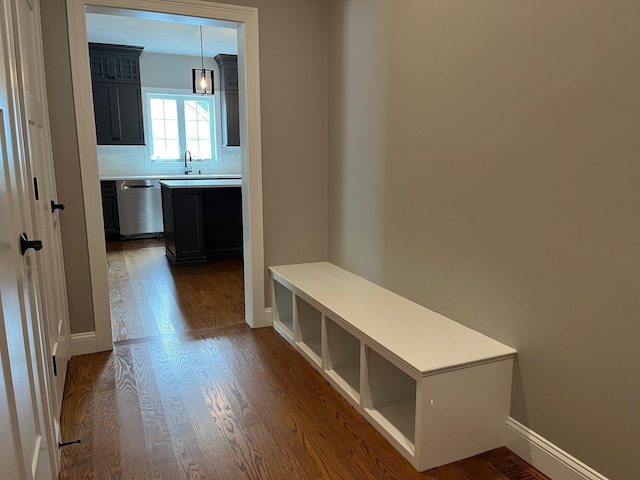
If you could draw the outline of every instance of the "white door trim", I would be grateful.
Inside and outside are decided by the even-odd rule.
[[[111,330],[106,258],[100,189],[98,188],[99,176],[85,17],[85,7],[90,6],[122,8],[238,22],[238,58],[241,113],[240,117],[242,190],[244,242],[245,312],[246,322],[252,327],[266,326],[263,312],[265,307],[263,229],[259,69],[258,12],[256,8],[213,3],[198,0],[67,0],[67,8],[71,65],[77,129],[89,254],[89,260],[97,351],[109,350],[113,347]]]

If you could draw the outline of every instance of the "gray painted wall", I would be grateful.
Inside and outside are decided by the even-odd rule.
[[[326,0],[237,0],[230,3],[259,7],[261,90],[264,240],[266,265],[324,260],[327,255],[327,79],[328,5]],[[94,331],[93,311],[90,298],[87,239],[81,197],[80,169],[71,86],[68,41],[64,0],[49,0],[41,4],[48,93],[58,191],[62,200],[69,206],[62,217],[63,237],[72,333]]]
[[[141,83],[143,87],[184,89],[190,92],[192,88],[191,79],[191,70],[194,68],[199,68],[201,64],[201,58],[197,57],[177,55],[169,55],[143,51],[140,58]],[[219,70],[216,62],[213,57],[205,57],[204,67],[208,70],[214,70],[214,84],[217,92],[220,87],[219,76]]]
[[[332,0],[330,9],[329,126],[329,260],[417,302],[518,349],[511,416],[613,480],[640,479],[640,464],[636,460],[640,437],[640,318],[640,65],[637,48],[640,43],[640,3],[627,0],[504,1]]]

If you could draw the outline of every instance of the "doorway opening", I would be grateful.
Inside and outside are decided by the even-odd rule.
[[[262,212],[262,186],[259,94],[259,77],[257,9],[232,5],[210,4],[196,0],[186,0],[176,4],[159,0],[130,0],[125,7],[129,10],[122,9],[122,2],[118,0],[70,0],[68,4],[69,36],[71,49],[71,61],[82,178],[88,244],[95,326],[96,351],[109,350],[113,347],[104,228],[102,221],[102,204],[99,191],[92,186],[98,184],[100,177],[97,155],[85,14],[102,12],[117,13],[133,12],[137,15],[151,19],[163,18],[199,25],[214,26],[224,22],[232,22],[236,25],[238,41],[238,84],[240,121],[239,135],[242,146],[240,154],[242,194],[244,302],[245,321],[252,327],[268,326],[271,321],[265,310],[264,291],[264,270]]]
[[[123,9],[87,8],[86,20],[96,126],[97,150],[107,245],[107,266],[113,343],[142,338],[210,329],[244,322],[244,301],[242,247],[242,213],[240,192],[241,166],[241,146],[239,140],[239,110],[237,88],[237,24],[218,21],[215,26],[196,18],[143,13]],[[214,189],[202,188],[199,202],[181,206],[182,211],[163,208],[163,197],[172,198],[174,190],[165,189],[161,180],[191,184],[236,180],[236,184],[223,193],[219,185]],[[210,74],[207,95],[192,92],[192,72],[201,73],[200,67]],[[190,215],[196,209],[201,210],[200,229],[180,224],[179,217]],[[190,251],[192,242],[200,248],[199,256]],[[190,245],[185,248],[177,241],[179,235]],[[204,242],[195,239],[202,229]]]

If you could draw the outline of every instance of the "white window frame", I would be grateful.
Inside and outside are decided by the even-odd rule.
[[[220,154],[221,146],[218,140],[219,136],[219,106],[217,101],[215,95],[208,96],[204,96],[180,89],[142,87],[142,95],[144,99],[143,106],[143,120],[145,125],[146,135],[147,153],[146,157],[151,167],[165,165],[176,165],[184,163],[184,157],[173,159],[152,159],[153,145],[152,127],[150,113],[150,99],[166,97],[165,98],[178,100],[179,150],[180,154],[183,155],[187,149],[186,144],[186,136],[183,104],[184,100],[208,100],[211,104],[211,116],[212,120],[210,126],[211,149],[212,159],[197,159],[199,163],[208,164],[217,163]],[[195,152],[193,154],[196,161]]]

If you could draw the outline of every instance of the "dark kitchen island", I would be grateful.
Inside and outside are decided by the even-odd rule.
[[[164,231],[166,254],[171,263],[176,266],[190,266],[206,264],[207,260],[214,257],[242,255],[242,214],[241,179],[224,179],[208,180],[185,179],[160,181],[161,189]]]

